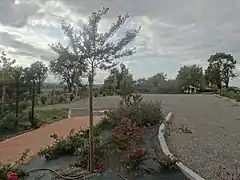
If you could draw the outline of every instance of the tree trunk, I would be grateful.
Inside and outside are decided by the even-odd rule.
[[[68,92],[71,93],[72,93],[73,84],[69,81],[71,80],[66,80]]]
[[[31,126],[35,128],[36,126],[37,128],[37,125],[35,117],[35,111],[34,113],[35,109],[35,81],[33,81],[32,88],[32,100],[31,115]]]
[[[94,147],[93,130],[93,78],[94,72],[92,67],[92,70],[90,74],[88,80],[89,78],[89,148],[90,146],[89,153],[90,151],[89,158],[89,169],[92,173],[94,170]]]
[[[229,82],[225,82],[226,89],[229,89]]]
[[[19,112],[19,79],[16,79],[16,118],[18,118]]]
[[[41,83],[40,80],[37,84],[37,94],[41,94]]]
[[[2,91],[2,102],[5,103],[6,89],[6,85],[4,83]]]
[[[222,87],[221,83],[220,85],[219,83],[217,86],[220,91],[221,94]]]

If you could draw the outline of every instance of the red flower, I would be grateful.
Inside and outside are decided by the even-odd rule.
[[[112,137],[116,137],[116,131],[114,130],[112,130],[112,135],[111,133]]]
[[[18,180],[18,177],[16,173],[12,172],[8,172],[7,176],[8,180]]]
[[[97,170],[101,171],[102,169],[103,171],[103,167],[102,162],[101,162],[97,164]]]

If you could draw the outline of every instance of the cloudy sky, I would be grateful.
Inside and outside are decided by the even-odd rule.
[[[145,0],[15,0],[1,0],[0,7],[0,51],[6,51],[9,55],[17,60],[19,65],[27,66],[34,61],[41,60],[47,64],[54,56],[47,44],[63,41],[64,37],[60,28],[60,23],[63,19],[75,25],[80,25],[87,20],[87,16],[92,12],[104,6],[110,8],[110,12],[105,17],[100,25],[100,31],[108,30],[109,25],[116,20],[117,15],[124,13],[129,13],[131,17],[124,28],[141,26],[142,30],[133,44],[137,49],[137,53],[133,56],[120,60],[125,62],[133,74],[135,78],[151,76],[158,72],[166,72],[169,78],[175,77],[179,68],[184,65],[198,64],[206,68],[208,56],[216,52],[222,52],[231,53],[240,63],[240,24],[239,20],[240,12],[240,0]],[[102,83],[108,72],[99,71],[95,81],[98,83]],[[236,80],[231,83],[240,86],[240,80]],[[240,71],[240,64],[237,64],[237,70]],[[54,77],[49,77],[48,81],[54,80]]]

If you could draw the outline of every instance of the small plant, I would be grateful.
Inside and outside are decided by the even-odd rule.
[[[177,158],[163,155],[162,156],[158,156],[158,158],[154,158],[153,160],[159,164],[159,168],[160,170],[163,169],[170,169],[176,171],[178,170],[178,166],[175,164],[179,161],[178,160]]]
[[[148,159],[148,154],[147,149],[143,148],[136,148],[132,150],[131,150],[127,156],[123,160],[121,163],[124,168],[129,172],[134,172],[139,169],[140,166],[144,164],[144,161]]]
[[[44,156],[46,160],[50,160],[55,159],[63,155],[70,155],[75,153],[78,148],[82,148],[84,145],[84,143],[83,132],[81,131],[74,133],[74,130],[71,130],[69,136],[66,138],[59,137],[55,134],[51,135],[50,137],[54,139],[53,145],[49,146],[46,147],[41,149],[38,154],[40,156]]]
[[[98,96],[98,92],[95,91],[94,93],[94,97],[97,98]]]
[[[70,102],[73,101],[73,100],[75,96],[72,92],[70,95]]]
[[[42,95],[40,99],[41,103],[44,105],[46,105],[47,97],[47,96]]]
[[[13,172],[11,173],[16,173],[17,177],[20,179],[25,177],[26,175],[27,177],[27,173],[21,169],[21,166],[27,157],[28,153],[31,150],[27,149],[22,153],[22,154],[20,158],[13,164],[1,164],[0,162],[0,179],[3,180],[8,180],[8,173]]]

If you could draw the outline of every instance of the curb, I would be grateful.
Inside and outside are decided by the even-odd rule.
[[[164,136],[165,128],[166,127],[165,123],[171,120],[173,116],[173,114],[171,111],[166,117],[164,122],[160,125],[159,130],[158,137],[161,147],[162,150],[165,155],[168,156],[169,156],[173,161],[174,157],[171,152],[170,152],[165,140]],[[177,162],[176,164],[179,168],[180,170],[188,179],[193,180],[205,180],[200,176],[184,165],[180,162]]]
[[[68,114],[68,118],[69,118],[73,117],[71,116],[72,110],[73,109],[85,110],[88,108],[70,108]],[[104,110],[99,110],[97,111],[93,110],[93,113],[96,112],[104,113],[107,109],[102,109]]]
[[[219,98],[231,103],[231,104],[236,106],[240,106],[240,102],[238,102],[235,100],[227,97],[221,96],[218,94],[214,94],[215,97]]]

